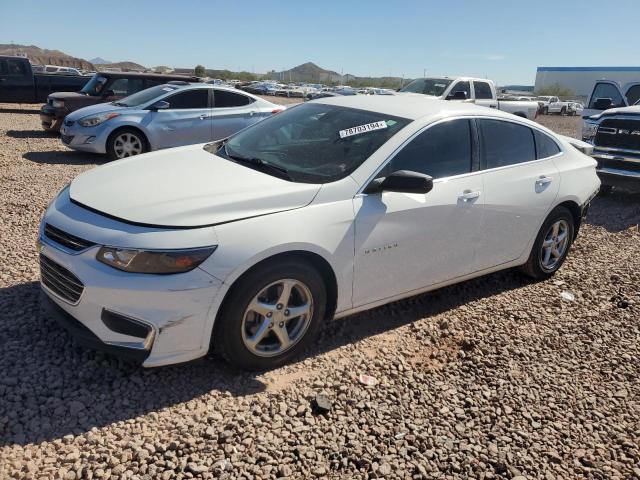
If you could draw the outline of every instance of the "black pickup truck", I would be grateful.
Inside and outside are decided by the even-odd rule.
[[[44,103],[50,93],[63,91],[74,92],[81,90],[91,77],[87,76],[70,75],[58,73],[54,74],[42,73],[34,73],[28,59],[23,57],[5,56],[0,56],[0,102],[7,103]]]

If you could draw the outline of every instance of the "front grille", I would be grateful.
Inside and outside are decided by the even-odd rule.
[[[94,243],[63,231],[47,223],[46,222],[44,229],[44,233],[46,237],[63,246],[71,250],[80,251],[95,245],[97,244]]]
[[[69,303],[76,304],[79,300],[84,289],[84,285],[73,273],[47,257],[41,254],[40,257],[41,283],[58,296]]]
[[[65,120],[64,124],[66,125],[64,126],[69,126],[69,127],[74,125],[75,121],[71,120]]]
[[[69,135],[61,135],[61,141],[65,144],[70,144],[72,141],[74,137],[75,136]]]
[[[604,119],[598,129],[594,144],[601,147],[616,148],[630,150],[640,150],[640,120],[620,119]]]

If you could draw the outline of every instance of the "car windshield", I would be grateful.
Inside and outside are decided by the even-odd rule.
[[[261,122],[237,134],[226,141],[205,145],[207,151],[232,160],[248,164],[273,167],[268,170],[264,168],[265,173],[277,169],[284,173],[291,181],[303,183],[328,183],[344,178],[355,170],[369,157],[401,129],[409,124],[410,120],[381,113],[318,103],[307,103],[288,109]]]
[[[400,90],[402,92],[408,92],[417,93],[434,96],[442,96],[446,89],[451,84],[452,80],[448,79],[430,78],[422,78],[414,80]]]
[[[147,103],[155,99],[160,96],[173,91],[177,89],[177,86],[169,85],[159,85],[138,92],[115,102],[114,103],[120,106],[131,107],[136,107]]]
[[[105,84],[107,83],[108,79],[101,75],[94,75],[81,90],[81,92],[91,96],[98,96],[101,92]]]

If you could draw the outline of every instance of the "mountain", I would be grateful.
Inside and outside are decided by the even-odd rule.
[[[347,84],[354,87],[360,87],[369,86],[374,87],[397,88],[401,85],[402,78],[398,77],[361,77],[350,74],[346,74],[342,75],[334,71],[324,69],[311,62],[307,62],[291,69],[278,72],[272,71],[266,74],[265,78],[273,79],[284,82],[300,82],[313,83],[336,84]],[[411,80],[404,79],[404,84]]]
[[[148,69],[144,66],[133,62],[127,61],[123,61],[125,62],[120,62],[99,64],[98,67],[99,70],[112,69],[119,69],[123,71],[138,71],[143,72]]]
[[[54,65],[70,67],[87,70],[94,70],[93,64],[83,59],[71,56],[61,51],[55,50],[42,49],[34,45],[4,44],[0,44],[0,55],[15,55],[19,54],[27,57],[32,63],[42,65]]]
[[[114,63],[114,62],[107,60],[104,59],[100,57],[98,57],[91,59],[90,62],[95,65],[109,64]]]
[[[288,82],[326,83],[330,83],[341,82],[342,76],[338,73],[334,71],[324,69],[311,62],[308,62],[297,66],[288,70],[277,72],[273,71],[268,73],[265,77],[272,79]]]

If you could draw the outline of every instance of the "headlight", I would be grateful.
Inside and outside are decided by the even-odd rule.
[[[84,127],[90,127],[98,125],[108,120],[116,117],[121,115],[117,113],[111,112],[109,113],[102,113],[102,114],[85,117],[79,120],[79,124]]]
[[[592,141],[593,139],[596,135],[598,127],[598,124],[596,123],[589,122],[585,121],[584,123],[583,121],[582,137],[584,141]]]
[[[56,108],[63,108],[64,106],[64,101],[60,100],[52,100],[52,106]]]
[[[174,250],[148,250],[150,251],[103,246],[97,253],[97,260],[114,268],[124,271],[134,273],[161,274],[171,274],[187,272],[197,267],[215,251],[216,246],[192,249]]]

